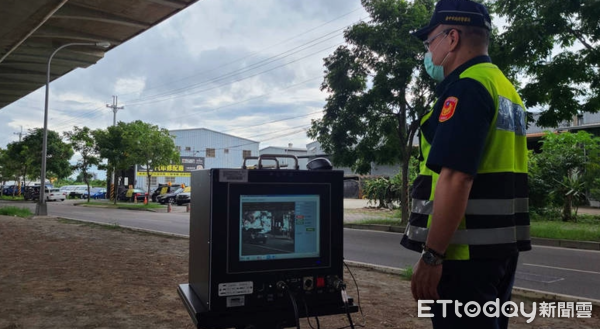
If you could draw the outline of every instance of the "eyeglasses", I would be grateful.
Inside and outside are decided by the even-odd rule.
[[[423,41],[424,48],[425,46],[426,51],[429,51],[429,47],[430,45],[435,39],[443,34],[448,35],[449,33],[452,29],[446,29],[448,30],[444,30],[428,39],[429,40]]]

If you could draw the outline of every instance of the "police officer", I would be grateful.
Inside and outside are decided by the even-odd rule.
[[[420,174],[413,184],[411,217],[401,243],[405,247],[421,253],[421,258],[415,267],[411,285],[413,295],[416,300],[451,300],[453,304],[432,303],[433,328],[506,328],[509,320],[499,311],[499,317],[488,317],[482,312],[472,319],[459,307],[459,317],[456,313],[456,301],[465,304],[472,301],[482,307],[486,302],[499,300],[499,306],[510,299],[519,251],[530,250],[527,180],[527,157],[524,106],[514,87],[488,57],[488,47],[491,22],[487,9],[481,4],[466,0],[440,0],[428,25],[412,34],[422,40],[427,51],[424,62],[427,73],[439,83],[435,92],[438,99],[432,109],[420,119],[420,146],[422,157]],[[494,305],[487,312],[494,315]]]

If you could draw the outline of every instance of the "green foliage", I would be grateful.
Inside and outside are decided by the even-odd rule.
[[[150,191],[151,178],[151,170],[160,166],[165,166],[174,163],[179,163],[180,159],[179,154],[174,143],[174,139],[166,129],[162,129],[155,125],[137,120],[137,121],[128,124],[129,131],[132,148],[131,152],[136,164],[144,165],[146,169],[147,181],[147,191]]]
[[[410,35],[412,31],[428,23],[434,3],[432,0],[363,0],[362,4],[371,17],[371,21],[358,23],[345,30],[346,45],[341,46],[331,55],[325,59],[325,76],[321,89],[330,93],[325,106],[323,118],[313,121],[308,136],[319,141],[325,151],[330,154],[335,165],[350,166],[355,172],[363,174],[370,172],[372,163],[385,164],[406,163],[402,169],[405,176],[412,147],[412,138],[417,128],[417,117],[429,107],[433,97],[432,93],[434,81],[427,76],[423,68],[422,61],[424,50],[420,41]],[[408,219],[407,186],[401,189],[401,198],[403,209],[403,221]]]
[[[2,169],[2,176],[6,179],[12,179],[19,182],[21,176],[27,184],[28,179],[33,180],[41,176],[41,158],[43,138],[43,129],[38,128],[29,131],[28,135],[24,137],[22,141],[9,143],[6,149],[0,152],[0,166]],[[69,144],[63,142],[58,133],[52,131],[48,131],[47,142],[47,156],[46,167],[47,177],[52,178],[61,178],[69,176],[71,172],[69,161],[73,154],[73,151]]]
[[[507,72],[517,72],[529,79],[520,79],[528,82],[519,90],[526,106],[530,108],[538,107],[544,110],[539,120],[540,126],[554,127],[563,120],[569,120],[579,112],[597,112],[600,108],[600,77],[598,70],[600,62],[600,52],[596,41],[600,38],[600,28],[597,22],[600,15],[600,1],[592,0],[505,0],[492,2],[491,10],[507,19],[507,30],[496,39],[493,56],[494,62]]]
[[[60,179],[56,180],[53,184],[54,187],[59,188],[63,186],[74,185],[75,185],[75,180],[73,180],[69,178],[63,178],[65,179]]]
[[[21,195],[22,196],[12,195],[0,195],[0,200],[18,201],[23,201],[24,199],[25,198]]]
[[[529,164],[529,174],[530,204],[533,209],[542,208],[549,206],[559,206],[563,208],[563,220],[573,220],[570,208],[582,204],[585,200],[585,192],[598,189],[598,176],[600,172],[597,165],[600,161],[600,139],[582,130],[577,133],[546,133],[543,138],[542,152],[538,154],[530,153]]]
[[[378,178],[366,180],[365,185],[364,192],[364,196],[369,199],[369,203],[379,202],[378,207],[382,208],[393,207],[392,201],[398,199],[398,194],[399,190],[397,186],[391,182],[389,178],[383,177]]]
[[[24,218],[29,217],[33,215],[31,211],[27,208],[22,208],[9,206],[7,207],[1,207],[0,210],[0,215],[7,216],[11,216],[22,217]]]
[[[72,171],[69,161],[74,154],[72,146],[64,142],[58,133],[48,129],[47,136],[47,147],[46,176],[49,178],[65,178],[71,175]],[[29,160],[31,164],[31,169],[28,173],[29,177],[36,178],[40,177],[41,171],[41,157],[43,141],[43,128],[37,128],[29,131],[28,135],[23,138],[22,142],[31,158]]]
[[[80,127],[75,126],[72,132],[65,132],[64,135],[71,143],[74,150],[80,154],[80,158],[76,164],[72,166],[72,169],[80,172],[81,181],[87,185],[88,195],[90,195],[90,182],[91,176],[88,172],[91,166],[98,166],[101,161],[97,147],[91,131],[88,127],[78,128]],[[88,198],[88,203],[90,199]]]
[[[412,279],[413,273],[413,267],[411,266],[409,266],[407,267],[401,271],[400,277],[404,280],[409,281]]]

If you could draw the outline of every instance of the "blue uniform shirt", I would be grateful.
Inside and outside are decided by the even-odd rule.
[[[468,78],[460,79],[459,76],[468,68],[478,63],[492,62],[488,56],[480,56],[470,60],[457,68],[440,83],[436,89],[438,99],[433,108],[431,117],[421,126],[421,132],[427,141],[431,144],[431,147],[426,166],[438,174],[445,167],[476,176],[478,166],[482,156],[485,142],[495,111],[495,107],[492,97],[484,86],[478,81]]]

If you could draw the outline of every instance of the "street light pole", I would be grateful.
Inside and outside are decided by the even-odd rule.
[[[94,43],[69,43],[61,46],[54,51],[49,57],[47,67],[47,76],[45,92],[45,102],[44,117],[43,138],[42,152],[41,167],[41,180],[39,198],[36,208],[35,214],[39,216],[47,216],[47,206],[45,198],[46,163],[47,154],[48,116],[49,89],[51,66],[51,62],[56,53],[62,49],[71,46],[96,46],[106,48],[110,46],[110,42],[98,42]]]

